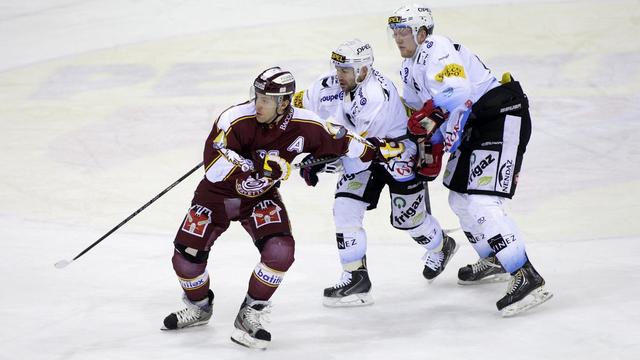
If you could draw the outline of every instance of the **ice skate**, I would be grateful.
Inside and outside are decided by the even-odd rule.
[[[506,272],[495,255],[493,255],[483,259],[479,259],[476,263],[467,265],[465,267],[461,267],[458,272],[458,284],[465,285],[473,285],[507,281],[511,278],[510,274]]]
[[[340,280],[335,286],[324,289],[323,304],[328,307],[346,307],[372,305],[374,301],[370,293],[371,287],[371,283],[366,268],[360,268],[353,271],[344,271]]]
[[[187,307],[179,311],[169,314],[164,320],[164,325],[160,330],[176,330],[188,327],[203,325],[207,324],[212,315],[212,307],[214,296],[213,292],[209,289],[207,298],[197,302],[192,302],[183,294],[183,300],[187,306]]]
[[[423,271],[423,275],[430,283],[442,272],[453,255],[458,250],[458,246],[454,239],[443,233],[442,247],[440,251],[430,251],[426,253],[424,258],[425,262]]]
[[[263,326],[262,321],[267,322],[269,321],[268,315],[270,314],[270,302],[254,300],[247,296],[240,309],[234,323],[235,329],[231,336],[231,340],[238,344],[249,348],[260,349],[266,349],[271,340],[271,335]]]
[[[506,295],[496,303],[497,307],[501,312],[504,317],[510,317],[530,309],[543,303],[550,299],[553,295],[550,291],[545,288],[545,281],[535,269],[528,260],[523,266],[512,274],[511,282],[509,284]]]

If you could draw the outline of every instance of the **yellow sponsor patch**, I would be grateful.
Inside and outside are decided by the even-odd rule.
[[[466,78],[466,75],[463,66],[458,64],[447,64],[442,71],[437,74],[436,73],[435,79],[436,81],[443,82],[445,77],[457,77]]]
[[[304,90],[303,90],[295,93],[293,97],[293,106],[299,108],[304,108],[303,102]]]
[[[343,55],[339,54],[335,52],[332,52],[331,59],[332,60],[337,62],[344,63],[346,62],[346,57]]]
[[[388,24],[393,24],[402,23],[402,17],[398,16],[393,16],[388,18]]]

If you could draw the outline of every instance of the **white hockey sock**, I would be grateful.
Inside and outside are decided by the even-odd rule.
[[[367,240],[365,231],[361,228],[354,231],[344,231],[336,234],[337,245],[340,258],[343,267],[356,262],[360,262],[366,253],[367,245]]]
[[[351,268],[357,265],[366,254],[367,244],[367,239],[365,231],[362,226],[365,211],[367,207],[366,203],[361,201],[344,197],[339,197],[335,199],[333,212],[336,229],[336,238],[338,250],[341,262],[345,268]]]
[[[418,227],[408,230],[407,231],[412,238],[419,244],[429,251],[437,251],[442,246],[443,234],[439,223],[432,215],[427,215],[423,223]]]

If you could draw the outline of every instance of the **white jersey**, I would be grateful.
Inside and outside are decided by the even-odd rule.
[[[418,47],[413,58],[404,59],[400,73],[401,78],[404,84],[403,93],[407,105],[415,109],[420,109],[427,100],[433,99],[435,105],[443,108],[450,112],[449,118],[434,135],[433,142],[439,142],[444,138],[445,147],[452,151],[462,131],[468,110],[478,99],[488,91],[500,85],[489,69],[473,54],[460,44],[455,44],[448,38],[437,35],[431,35]]]
[[[297,93],[294,99],[294,106],[301,106],[317,113],[321,118],[343,126],[352,132],[364,137],[395,138],[406,134],[408,120],[405,108],[394,84],[378,71],[373,68],[371,72],[353,91],[346,94],[340,88],[335,72],[328,73],[318,78],[307,90]],[[404,141],[406,149],[402,157],[397,163],[403,162],[406,168],[412,166],[412,160],[408,160],[416,153],[415,144],[408,140]],[[350,161],[344,160],[343,164],[346,170],[350,165]],[[349,168],[350,172],[357,172],[353,168]],[[402,178],[406,177],[404,172]]]
[[[396,88],[393,83],[373,68],[371,74],[351,92],[346,94],[342,91],[333,71],[320,77],[307,89],[296,94],[293,105],[314,111],[322,118],[344,126],[353,132],[365,137],[391,138],[401,136],[406,133],[407,115]]]

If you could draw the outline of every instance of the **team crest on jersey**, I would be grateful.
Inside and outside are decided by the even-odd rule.
[[[265,225],[273,223],[281,223],[282,219],[280,215],[281,207],[272,200],[264,200],[254,206],[252,215],[251,216],[254,220],[257,229]]]
[[[204,206],[198,205],[193,205],[189,210],[182,226],[181,230],[188,233],[202,238],[204,235],[207,227],[212,221],[212,211]]]
[[[287,147],[287,151],[292,152],[302,153],[303,152],[304,144],[304,138],[303,136],[299,136]]]
[[[240,194],[249,197],[256,197],[261,195],[267,191],[272,186],[272,182],[265,178],[257,178],[249,177],[241,181],[237,180],[236,183],[236,191]]]

